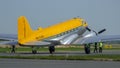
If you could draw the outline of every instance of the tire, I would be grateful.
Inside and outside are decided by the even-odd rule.
[[[55,52],[55,47],[53,46],[49,46],[49,50],[50,54],[54,54],[52,53]]]
[[[85,47],[85,52],[86,54],[90,54],[90,48],[89,47]]]

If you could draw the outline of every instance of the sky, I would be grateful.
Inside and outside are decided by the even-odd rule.
[[[11,34],[17,34],[17,21],[18,17],[23,15],[27,17],[28,21],[30,22],[31,28],[35,30],[36,29],[39,27],[46,27],[57,23],[62,22],[69,19],[76,17],[79,17],[84,19],[86,20],[90,28],[96,31],[98,31],[104,28],[105,28],[108,30],[103,34],[108,35],[120,35],[120,15],[120,0],[0,0],[0,33]]]

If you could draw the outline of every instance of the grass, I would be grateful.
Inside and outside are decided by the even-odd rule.
[[[106,55],[100,54],[102,55],[98,54],[100,55],[91,55],[77,56],[67,56],[69,55],[63,56],[50,55],[48,56],[0,56],[0,58],[9,58],[22,59],[40,59],[53,60],[89,60],[102,61],[120,61],[120,55]]]
[[[7,56],[0,56],[0,58],[9,58],[24,59],[39,59],[54,60],[93,60],[97,61],[95,60],[102,61],[120,61],[120,54],[116,55],[115,54],[111,55],[102,54],[98,54],[92,55],[94,54],[90,55],[92,54],[88,55],[84,55],[72,56],[67,55],[61,56],[52,55],[46,56],[35,56],[37,55],[29,56],[23,56],[19,55]],[[66,48],[56,48],[56,51],[82,51],[85,49],[82,47],[70,47]],[[16,52],[29,51],[31,52],[32,49],[28,47],[18,47],[17,49],[16,47]],[[10,52],[11,49],[8,47],[4,48],[0,48],[0,52],[5,52],[3,53]],[[104,48],[104,50],[120,50],[120,47],[116,47],[118,48]],[[43,48],[39,48],[38,51],[48,51],[48,48],[47,48],[41,47]],[[93,47],[90,49],[93,50]]]
[[[56,51],[83,51],[85,49],[82,47],[70,47],[66,48],[56,48]],[[31,52],[32,48],[26,47],[18,47],[20,48],[16,48],[16,52],[29,51]],[[0,52],[10,52],[11,50],[11,48],[7,47],[5,48],[0,48]],[[120,48],[103,48],[103,50],[120,50]],[[42,47],[42,48],[37,49],[37,51],[48,51],[48,48],[46,48]],[[93,50],[93,48],[90,49]]]
[[[75,48],[71,47],[69,48],[56,48],[56,51],[79,51],[84,49],[82,48]],[[19,47],[21,48],[16,48],[16,52],[19,51],[31,51],[33,49],[31,48],[25,48],[27,47],[23,48],[25,47]],[[0,52],[9,52],[11,49],[12,48],[0,48]],[[40,48],[38,49],[36,50],[38,51],[48,51],[48,48]]]

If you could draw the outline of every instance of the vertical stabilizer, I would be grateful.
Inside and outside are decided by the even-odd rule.
[[[31,33],[32,35],[32,30],[25,16],[20,16],[18,19],[18,42],[21,43],[23,42],[21,41],[27,38],[30,37]]]

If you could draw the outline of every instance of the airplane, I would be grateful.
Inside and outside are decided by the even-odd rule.
[[[24,16],[20,16],[18,19],[18,33],[17,35],[11,34],[0,34],[0,39],[4,40],[5,42],[0,43],[1,44],[11,45],[12,46],[12,50],[14,50],[15,46],[18,45],[23,46],[32,47],[32,53],[35,54],[37,53],[37,49],[34,48],[37,47],[41,47],[48,46],[49,48],[50,55],[51,54],[55,52],[55,46],[58,45],[68,45],[81,44],[85,46],[86,46],[85,44],[93,43],[98,42],[104,42],[109,41],[120,40],[120,35],[112,35],[108,36],[110,35],[104,36],[99,34],[103,33],[103,32],[107,30],[105,29],[103,29],[98,32],[97,32],[93,30],[88,27],[88,24],[84,19],[76,17],[57,24],[55,24],[51,26],[45,27],[47,28],[38,27],[38,29],[37,30],[33,30],[30,26],[28,21],[26,17]],[[90,50],[86,50],[85,53],[88,54],[90,53]],[[88,30],[89,33],[85,34]],[[89,49],[89,47],[86,48]]]

